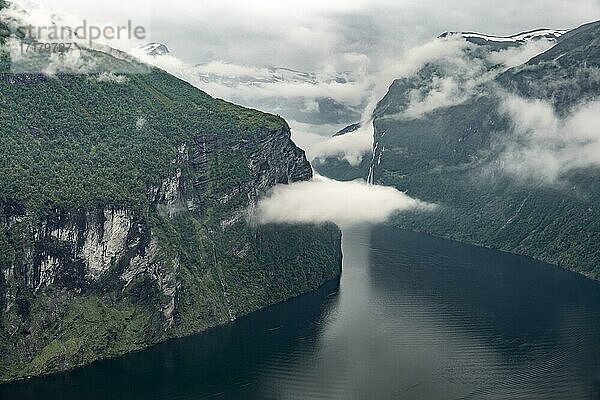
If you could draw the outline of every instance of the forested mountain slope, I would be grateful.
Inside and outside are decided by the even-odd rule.
[[[117,51],[83,49],[75,53],[54,56],[35,66],[40,72],[17,73],[8,51],[0,53],[3,68],[0,74],[0,323],[0,381],[71,368],[102,358],[120,355],[167,339],[197,332],[313,289],[338,275],[341,267],[340,232],[335,226],[250,226],[245,217],[260,195],[276,184],[311,179],[312,172],[303,152],[291,140],[288,124],[280,118],[218,100],[160,70],[138,63]],[[13,40],[5,35],[3,44]]]
[[[419,114],[414,114],[415,91],[444,77],[436,63],[425,65],[415,76],[396,80],[374,112],[375,142],[371,166],[375,183],[394,186],[410,195],[441,205],[437,214],[402,214],[394,223],[405,228],[530,256],[574,270],[594,279],[600,279],[600,172],[598,161],[597,106],[600,93],[600,22],[594,22],[560,36],[555,46],[524,64],[508,70],[492,80],[475,87],[470,95],[454,104],[446,104]],[[467,47],[471,55],[480,50]]]

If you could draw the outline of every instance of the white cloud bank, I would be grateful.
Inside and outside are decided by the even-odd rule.
[[[276,186],[270,196],[261,200],[251,215],[251,221],[262,223],[315,223],[332,222],[341,227],[345,227],[360,224],[373,224],[385,222],[392,215],[397,212],[409,210],[419,210],[426,211],[433,210],[435,206],[412,198],[394,188],[370,185],[363,181],[341,182],[316,175],[312,180],[285,185]]]
[[[504,100],[501,109],[514,122],[514,131],[510,142],[504,144],[505,149],[499,160],[500,170],[524,180],[536,180],[546,183],[553,183],[560,180],[561,176],[570,171],[581,168],[600,167],[600,100],[592,101],[581,105],[564,118],[558,116],[550,103],[539,100],[529,100],[510,95]]]
[[[386,93],[389,85],[394,79],[411,78],[427,64],[436,64],[443,76],[434,75],[428,84],[409,93],[410,102],[406,110],[397,115],[391,115],[386,118],[411,119],[418,119],[437,109],[460,104],[477,95],[481,85],[492,80],[501,73],[512,67],[526,62],[533,57],[549,49],[555,44],[550,41],[542,40],[529,43],[522,46],[505,50],[491,52],[487,57],[487,61],[497,65],[490,70],[484,59],[470,56],[466,50],[478,47],[469,43],[459,36],[452,36],[444,38],[436,38],[422,45],[409,49],[396,58],[389,58],[381,63],[380,70],[371,75],[363,74],[365,81],[362,85],[344,86],[347,91],[358,91],[363,97],[367,93],[369,99],[362,114],[360,130],[342,136],[325,138],[302,128],[295,129],[294,140],[307,151],[309,159],[324,158],[331,156],[346,160],[353,166],[358,165],[364,156],[372,151],[373,141],[372,116],[376,106]],[[340,101],[347,102],[348,98],[338,97]]]
[[[317,159],[323,160],[328,157],[338,157],[347,161],[350,165],[357,166],[361,162],[364,155],[372,151],[373,133],[372,123],[360,128],[356,131],[339,136],[332,137],[313,133],[308,130],[312,127],[292,121],[290,122],[292,130],[292,140],[300,147],[306,151],[307,157],[311,161]],[[331,129],[328,134],[337,130]]]
[[[492,52],[487,58],[492,62],[501,64],[509,68],[511,68],[525,63],[534,57],[549,50],[555,44],[548,40],[536,40],[528,42],[522,46],[510,48],[503,50]]]
[[[509,68],[525,63],[532,58],[550,49],[555,43],[545,39],[529,42],[520,46],[501,50],[491,51],[485,55],[473,56],[479,47],[466,41],[458,35],[453,35],[448,37],[435,39],[428,43],[410,50],[401,58],[401,64],[394,66],[392,62],[386,73],[391,79],[408,78],[413,76],[427,64],[433,65],[438,69],[427,82],[423,82],[422,86],[409,92],[409,103],[406,109],[400,113],[385,117],[393,119],[418,119],[435,110],[460,104],[479,94],[483,84],[490,82]]]

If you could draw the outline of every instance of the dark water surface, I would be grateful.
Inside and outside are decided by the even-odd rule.
[[[344,232],[344,271],[340,282],[332,282],[317,292],[276,306],[207,333],[159,345],[148,350],[113,360],[103,361],[75,371],[0,386],[0,399],[348,399],[600,399],[600,285],[571,273],[524,258],[387,228],[375,228],[371,234],[367,228]]]

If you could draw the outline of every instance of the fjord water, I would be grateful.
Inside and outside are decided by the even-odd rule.
[[[0,386],[0,399],[373,399],[600,399],[600,285],[577,275],[525,258],[383,227],[348,230],[344,234],[344,269],[340,282],[331,282],[318,291],[259,312],[203,334],[162,344],[145,351],[98,363],[73,371]]]

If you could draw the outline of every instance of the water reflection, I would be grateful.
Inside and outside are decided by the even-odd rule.
[[[160,345],[146,351],[103,362],[72,372],[0,386],[0,398],[91,399],[95,398],[138,399],[389,399],[600,399],[600,285],[562,270],[520,257],[382,227],[371,231],[365,228],[344,231],[344,271],[340,282],[332,282],[317,292],[274,307],[201,335]]]

